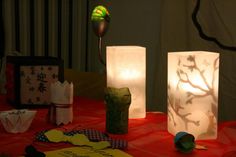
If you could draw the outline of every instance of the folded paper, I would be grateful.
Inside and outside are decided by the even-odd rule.
[[[195,139],[193,135],[186,132],[179,132],[175,135],[174,142],[176,149],[183,153],[189,153],[193,151],[195,147]]]
[[[73,82],[69,83],[66,81],[65,81],[62,83],[59,81],[56,82],[51,84],[51,102],[57,104],[72,104],[73,102]]]
[[[63,124],[67,124],[73,121],[73,110],[72,106],[73,102],[73,83],[69,83],[66,81],[65,81],[62,83],[58,81],[56,82],[51,84],[51,102],[52,104],[49,113],[49,118],[50,122],[55,123],[58,125]]]
[[[36,113],[36,111],[35,111],[24,109],[20,110],[14,110],[4,111],[0,113],[0,119],[3,126],[7,132],[14,133],[21,133],[27,131],[30,126],[33,119]]]
[[[71,148],[67,148],[51,151],[45,152],[45,153],[47,157],[71,157],[71,156],[75,157],[79,156],[82,157],[133,157],[127,153],[117,149],[110,149],[98,150],[94,149],[91,147],[69,147]]]

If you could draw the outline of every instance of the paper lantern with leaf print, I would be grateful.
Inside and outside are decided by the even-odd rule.
[[[191,52],[172,52],[168,53],[168,131],[174,135],[180,131],[185,131],[194,135],[196,139],[216,139],[217,135],[217,126],[218,104],[218,93],[219,71],[219,53],[208,52],[204,51],[195,51]]]

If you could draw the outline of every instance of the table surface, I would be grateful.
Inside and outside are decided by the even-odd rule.
[[[146,118],[142,119],[133,119],[129,120],[129,129],[128,134],[122,135],[109,135],[114,138],[124,139],[128,141],[128,148],[124,151],[136,157],[180,157],[184,156],[199,157],[236,157],[236,121],[220,123],[218,126],[218,138],[215,140],[206,140],[196,141],[198,144],[207,146],[208,150],[195,150],[190,154],[183,154],[177,151],[176,150],[173,143],[173,136],[167,132],[167,118],[166,114],[152,112],[148,112]],[[64,143],[60,143],[54,144],[35,141],[35,134],[43,130],[55,128],[58,128],[64,131],[77,130],[79,129],[90,128],[105,132],[105,107],[103,101],[92,100],[79,97],[75,97],[73,107],[74,116],[73,123],[59,127],[56,126],[47,122],[47,109],[37,109],[37,113],[28,131],[24,133],[12,134],[6,132],[0,123],[0,154],[5,153],[13,157],[23,155],[25,146],[32,144],[34,146],[40,151],[46,151],[55,150],[60,148],[71,147],[72,145]],[[5,101],[5,96],[1,95],[0,98],[0,111],[8,110],[13,108]]]

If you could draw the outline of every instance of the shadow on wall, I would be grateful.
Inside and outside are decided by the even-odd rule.
[[[106,86],[106,78],[105,74],[102,74],[94,72],[80,72],[70,69],[65,69],[64,72],[65,80],[70,81],[68,82],[73,82],[74,88],[74,95],[77,96],[94,99],[99,100],[103,100],[104,98],[104,89]]]

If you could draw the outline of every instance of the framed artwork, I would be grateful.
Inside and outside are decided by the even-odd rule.
[[[63,60],[57,58],[51,57],[30,57],[26,56],[22,57],[16,56],[18,57],[9,56],[7,58],[6,73],[7,81],[6,85],[7,93],[7,100],[17,108],[22,108],[43,107],[47,107],[50,103],[50,84],[55,82],[59,80],[60,81],[64,81],[64,71]]]

